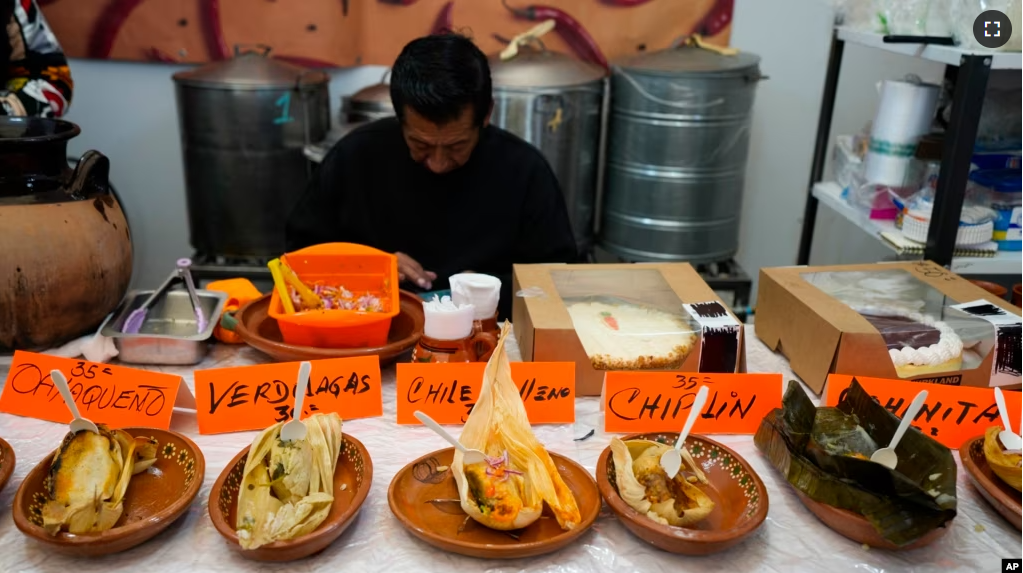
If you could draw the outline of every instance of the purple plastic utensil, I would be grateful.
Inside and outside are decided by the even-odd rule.
[[[178,276],[172,274],[167,278],[163,284],[146,299],[141,306],[131,312],[123,324],[121,332],[129,334],[138,334],[145,321],[149,309],[154,303],[169,287]]]

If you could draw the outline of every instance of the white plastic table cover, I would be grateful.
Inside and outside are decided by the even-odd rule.
[[[738,546],[713,556],[691,557],[671,554],[644,543],[624,528],[605,504],[593,528],[574,544],[554,554],[521,560],[481,560],[443,552],[411,536],[391,513],[386,498],[391,479],[404,465],[428,452],[447,447],[447,443],[424,427],[398,426],[395,421],[394,367],[384,369],[384,415],[378,418],[344,421],[344,431],[364,442],[375,464],[372,488],[359,516],[342,536],[322,553],[294,563],[264,564],[245,559],[229,548],[212,524],[207,511],[209,490],[228,461],[254,438],[255,432],[199,436],[194,415],[179,410],[174,413],[172,428],[197,442],[207,460],[204,486],[185,516],[157,537],[127,552],[102,558],[70,558],[52,553],[18,531],[9,512],[17,489],[26,474],[59,444],[66,426],[0,413],[0,435],[12,445],[18,458],[15,473],[0,496],[4,515],[0,520],[0,572],[92,572],[137,571],[146,573],[217,571],[279,571],[302,572],[337,571],[378,572],[527,571],[563,573],[751,571],[904,572],[929,571],[999,571],[1002,558],[1021,558],[1021,534],[981,498],[960,465],[958,481],[958,514],[945,537],[927,548],[904,552],[868,550],[828,529],[803,507],[792,490],[754,446],[752,436],[713,436],[745,458],[762,478],[769,493],[769,514],[760,529]],[[551,450],[573,458],[592,472],[610,437],[601,431],[602,421],[597,397],[578,398],[576,424],[534,427],[539,439]],[[766,349],[748,326],[747,364],[750,372],[782,372],[786,380],[795,378],[785,358]],[[268,358],[251,348],[217,345],[196,369],[237,366],[268,362]],[[158,371],[178,373],[193,387],[193,367],[153,367]],[[6,379],[10,356],[0,358],[0,380]],[[519,356],[517,347],[509,345],[511,358]],[[593,430],[595,434],[584,441],[574,441]]]

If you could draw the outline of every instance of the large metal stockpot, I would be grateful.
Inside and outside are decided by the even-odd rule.
[[[237,53],[233,59],[174,74],[182,141],[191,242],[199,256],[270,257],[279,255],[285,248],[284,234],[287,215],[304,191],[312,170],[302,151],[307,143],[322,140],[330,127],[328,76],[320,71],[309,71],[269,57],[269,48],[258,52]]]
[[[390,86],[386,80],[390,73],[389,69],[379,83],[370,85],[349,96],[342,96],[341,115],[341,124],[357,124],[395,116],[394,110],[390,95]]]
[[[602,114],[607,86],[606,72],[600,66],[580,61],[559,53],[522,45],[515,57],[507,61],[493,56],[490,61],[495,104],[491,120],[496,125],[511,132],[536,146],[543,154],[551,166],[563,191],[577,244],[581,252],[588,252],[592,247],[594,232],[594,212],[597,194],[602,130]]]
[[[758,56],[747,53],[727,55],[699,47],[683,46],[624,59],[612,67],[612,89],[606,181],[599,244],[607,251],[627,260],[712,262],[730,259],[737,252],[742,194],[748,153],[751,112],[757,83],[761,79]]]

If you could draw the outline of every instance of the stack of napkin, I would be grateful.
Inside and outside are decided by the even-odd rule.
[[[455,304],[450,297],[439,298],[435,295],[432,300],[423,302],[425,319],[424,328],[424,336],[438,340],[460,340],[472,335],[475,307],[471,304]]]
[[[453,274],[449,279],[452,300],[457,305],[472,305],[475,309],[474,320],[482,320],[492,318],[496,314],[500,296],[501,284],[500,279],[490,275],[470,273]]]

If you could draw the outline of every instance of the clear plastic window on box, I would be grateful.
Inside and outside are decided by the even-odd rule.
[[[922,375],[976,369],[995,346],[995,332],[989,322],[950,307],[963,301],[956,301],[902,269],[874,271],[846,271],[801,273],[802,278],[825,293],[856,311],[872,325],[884,339],[894,366],[900,378],[908,378]]]
[[[645,370],[678,369],[692,351],[699,346],[699,330],[683,307],[683,303],[657,269],[566,269],[551,271],[552,280],[571,317],[574,328],[593,367],[599,370]]]

